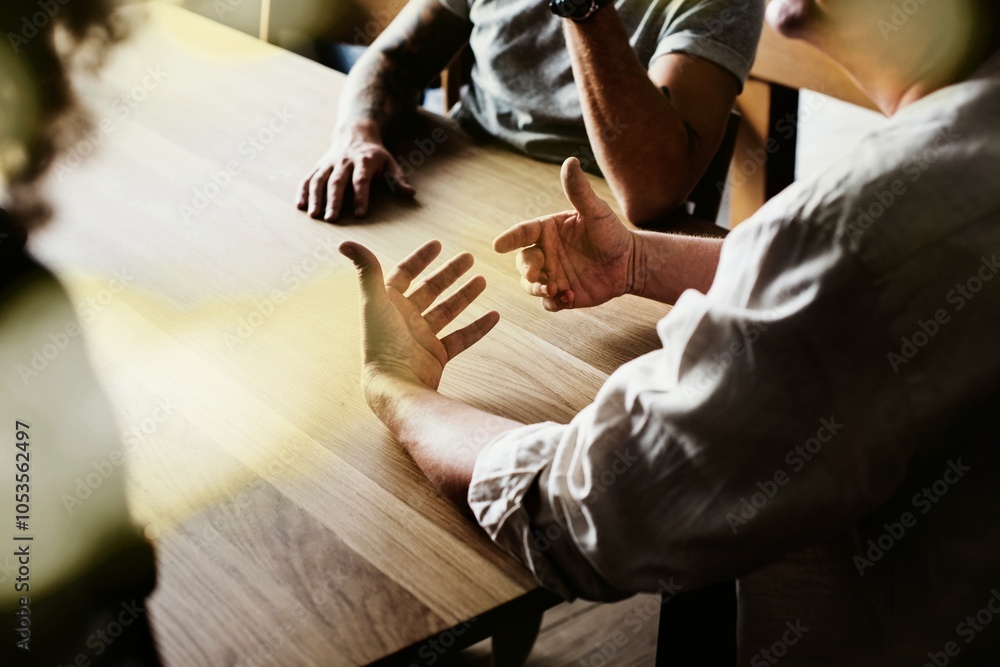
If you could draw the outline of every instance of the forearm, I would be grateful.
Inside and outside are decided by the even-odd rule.
[[[638,231],[634,233],[635,242],[631,270],[633,276],[629,289],[629,293],[673,305],[684,291],[691,289],[704,293],[711,287],[718,265],[723,239]]]
[[[412,0],[400,13],[358,61],[352,70],[341,93],[336,128],[338,132],[360,127],[381,137],[391,134],[401,122],[416,110],[422,92],[466,43],[471,28],[468,23],[453,14],[435,0]]]
[[[335,135],[356,130],[364,131],[368,137],[382,143],[384,138],[397,129],[403,120],[414,113],[423,87],[393,55],[379,51],[373,46],[368,50],[351,71],[342,91],[335,129]]]
[[[367,383],[365,393],[371,408],[404,447],[430,481],[448,498],[465,512],[469,511],[467,497],[476,459],[480,451],[497,436],[523,424],[490,414],[457,400],[446,397],[415,380],[409,380],[394,374],[380,374]]]
[[[601,169],[627,217],[634,222],[645,223],[664,215],[683,204],[698,176],[691,177],[697,138],[693,135],[667,97],[651,81],[645,68],[635,55],[617,13],[607,6],[582,23],[564,19],[564,30],[576,81],[579,87],[588,136]]]

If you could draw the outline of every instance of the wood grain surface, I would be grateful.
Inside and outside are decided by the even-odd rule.
[[[57,220],[32,239],[31,250],[58,274],[78,306],[93,309],[83,327],[98,373],[116,409],[128,465],[127,481],[133,512],[157,541],[159,585],[148,607],[165,665],[342,665],[367,663],[518,600],[537,589],[531,576],[437,494],[368,410],[360,396],[358,303],[354,270],[334,249],[344,238],[365,242],[390,264],[430,237],[442,239],[446,255],[471,250],[490,287],[456,326],[494,307],[504,318],[491,335],[448,367],[441,391],[519,421],[567,420],[590,401],[609,371],[658,344],[653,325],[667,308],[629,298],[589,311],[549,314],[521,291],[512,256],[497,256],[489,249],[492,238],[516,221],[566,208],[555,165],[537,163],[496,146],[477,145],[443,120],[427,117],[396,148],[412,167],[417,200],[404,204],[379,191],[368,219],[335,225],[314,221],[293,207],[297,184],[327,146],[342,75],[173,7],[153,4],[144,9],[131,39],[112,51],[101,76],[78,75],[80,96],[93,110],[94,131],[57,163],[50,185]],[[606,183],[596,182],[599,194],[610,197]]]

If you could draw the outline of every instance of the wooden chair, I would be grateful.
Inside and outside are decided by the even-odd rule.
[[[750,217],[768,200],[793,182],[795,178],[799,89],[810,90],[870,109],[877,110],[873,102],[832,59],[804,42],[783,37],[765,25],[750,77],[736,103],[736,108],[722,144],[713,162],[691,196],[694,217],[712,221],[717,217],[727,170],[732,185],[728,221],[730,229]],[[441,75],[446,111],[459,101],[461,86],[467,79],[472,64],[468,49],[464,49]]]
[[[720,146],[705,173],[693,191],[689,199],[691,216],[704,221],[716,221],[722,201],[723,192],[719,185],[724,184],[737,143],[737,138],[742,125],[740,113],[735,110],[730,117]],[[464,48],[441,74],[441,84],[444,102],[442,113],[447,113],[460,99],[462,85],[469,80],[472,64],[472,57],[468,48]],[[689,216],[685,216],[682,222],[672,219],[650,225],[649,228],[665,231],[689,225]],[[691,231],[703,231],[700,227]]]
[[[730,172],[732,187],[729,211],[730,228],[749,218],[768,200],[794,181],[795,175],[799,89],[806,89],[874,110],[875,105],[834,61],[808,44],[783,37],[765,25],[750,78],[736,104],[742,119]]]
[[[767,201],[795,180],[799,91],[807,89],[870,109],[877,108],[834,61],[809,45],[785,38],[765,26],[751,76],[736,103],[740,124],[729,172],[732,187],[729,214],[730,228],[749,218]],[[692,664],[735,665],[737,658],[737,614],[736,581],[723,581],[700,590],[678,594],[661,608],[656,666],[661,667]]]

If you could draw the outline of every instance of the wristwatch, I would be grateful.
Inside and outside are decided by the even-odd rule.
[[[549,0],[549,9],[555,15],[562,18],[567,18],[577,22],[583,21],[589,18],[601,8],[608,5],[613,4],[614,0]]]

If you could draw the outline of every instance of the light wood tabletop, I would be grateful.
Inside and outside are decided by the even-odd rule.
[[[550,314],[521,292],[512,256],[497,256],[490,240],[516,221],[566,208],[556,166],[535,162],[498,147],[475,144],[446,122],[427,118],[395,151],[407,160],[419,196],[407,204],[379,192],[368,219],[333,225],[311,220],[293,206],[298,183],[327,145],[343,75],[174,7],[150,4],[131,39],[112,51],[100,76],[79,75],[80,96],[93,109],[94,131],[56,164],[50,183],[56,220],[33,237],[29,249],[61,278],[78,307],[93,361],[120,423],[131,510],[157,544],[158,586],[147,607],[164,665],[331,665],[368,663],[421,643],[426,661],[462,634],[544,601],[528,571],[493,546],[480,530],[438,495],[365,406],[358,389],[360,346],[355,272],[335,249],[344,238],[365,242],[389,265],[431,237],[443,240],[445,257],[471,250],[490,287],[457,325],[497,308],[503,320],[489,337],[448,366],[441,391],[522,422],[569,419],[589,402],[612,369],[658,345],[653,324],[668,308],[631,298],[586,311]],[[598,193],[610,198],[606,183],[597,181]]]

